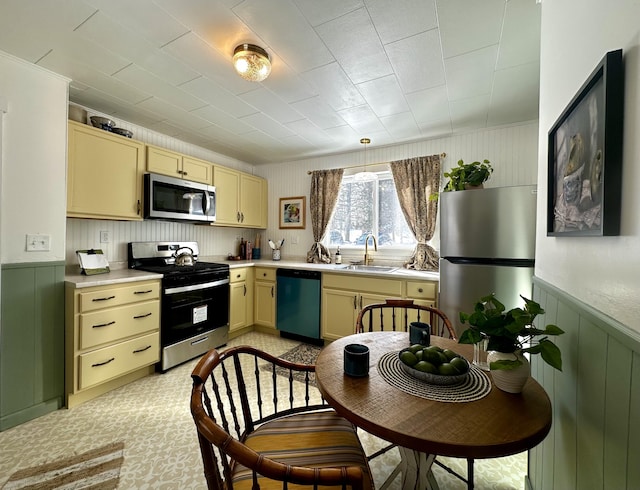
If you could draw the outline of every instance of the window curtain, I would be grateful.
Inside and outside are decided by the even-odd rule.
[[[312,171],[310,195],[310,211],[312,230],[314,239],[314,243],[307,254],[307,263],[331,263],[331,257],[327,248],[320,243],[326,233],[326,230],[335,208],[338,198],[340,186],[344,171],[343,169],[332,169],[330,170]]]
[[[391,162],[390,165],[400,205],[406,220],[418,243],[410,260],[403,265],[406,269],[439,271],[439,253],[426,243],[432,238],[435,231],[438,201],[429,199],[430,195],[439,191],[440,183],[440,155],[432,155]]]

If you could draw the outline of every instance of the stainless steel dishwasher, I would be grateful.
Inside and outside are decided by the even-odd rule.
[[[317,343],[321,342],[320,325],[321,283],[321,273],[316,271],[278,268],[276,272],[277,288],[277,294],[276,325],[282,336],[304,337]]]

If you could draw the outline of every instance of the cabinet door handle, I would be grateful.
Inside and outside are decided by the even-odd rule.
[[[353,300],[354,309],[357,309],[357,295],[354,295]]]
[[[104,327],[115,324],[117,322],[115,321],[111,321],[111,322],[100,324],[92,325],[92,328],[99,328]]]
[[[139,199],[137,202],[137,214],[140,214],[141,212],[141,202]]]
[[[187,176],[188,174],[188,172],[184,171],[182,171],[183,176]]]
[[[246,296],[247,292],[247,288],[245,283],[244,287],[244,291],[243,295]]]
[[[240,216],[240,212],[238,210],[237,212],[237,222],[241,222]]]
[[[241,222],[244,222],[244,215],[241,211],[240,215],[241,213]]]
[[[134,294],[145,294],[150,293],[154,290],[149,289],[151,290],[139,291],[135,291]]]
[[[92,367],[97,367],[102,366],[108,364],[116,359],[113,357],[108,360],[100,363],[98,363],[92,364]]]
[[[151,312],[144,314],[135,316],[132,318],[136,319],[139,319],[148,317],[152,315],[152,313]]]
[[[112,296],[100,298],[94,298],[92,301],[94,302],[105,301],[113,299],[117,296],[113,295]]]
[[[271,291],[271,296],[274,297],[274,286],[272,286]]]
[[[363,306],[363,299],[361,295],[360,297],[360,310],[362,310]]]
[[[134,354],[143,352],[151,348],[153,346],[149,345],[143,348],[137,349],[133,351]]]

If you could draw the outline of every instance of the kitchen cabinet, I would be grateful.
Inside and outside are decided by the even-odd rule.
[[[254,324],[276,330],[276,268],[256,267],[255,272]]]
[[[144,143],[80,123],[68,121],[67,213],[68,217],[126,220],[142,220],[142,185],[145,168],[145,158]]]
[[[254,270],[252,266],[247,268],[234,268],[230,270],[230,313],[229,317],[230,329],[229,327],[230,339],[244,332],[243,327],[249,327],[253,324]]]
[[[408,299],[413,299],[415,304],[437,307],[437,299],[438,283],[431,281],[406,281],[405,298]],[[410,310],[408,313],[407,322],[410,323],[417,320],[417,312]],[[403,327],[405,326],[403,318]]]
[[[153,372],[155,363],[160,360],[160,280],[148,280],[121,284],[77,288],[72,284],[66,284],[65,301],[65,387],[67,408],[72,407]]]
[[[234,226],[248,228],[267,228],[267,183],[265,179],[214,164],[213,169],[213,184],[216,188],[216,226]]]
[[[147,145],[147,169],[148,171],[186,180],[207,184],[211,184],[212,180],[212,172],[213,166],[209,162],[151,145]]]
[[[322,337],[326,340],[335,340],[355,332],[355,323],[358,315],[362,308],[369,304],[384,302],[385,299],[394,297],[399,299],[403,294],[403,281],[395,279],[380,279],[369,276],[364,276],[324,273],[323,278],[322,301]]]

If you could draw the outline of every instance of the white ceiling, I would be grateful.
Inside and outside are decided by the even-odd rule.
[[[286,161],[359,149],[362,136],[371,138],[371,147],[427,139],[457,132],[533,120],[538,118],[540,7],[535,0],[99,0],[0,0],[0,50],[71,78],[70,101],[121,119],[253,164]],[[231,58],[235,46],[244,42],[260,45],[271,54],[273,65],[271,76],[261,84],[244,81],[232,70]]]

